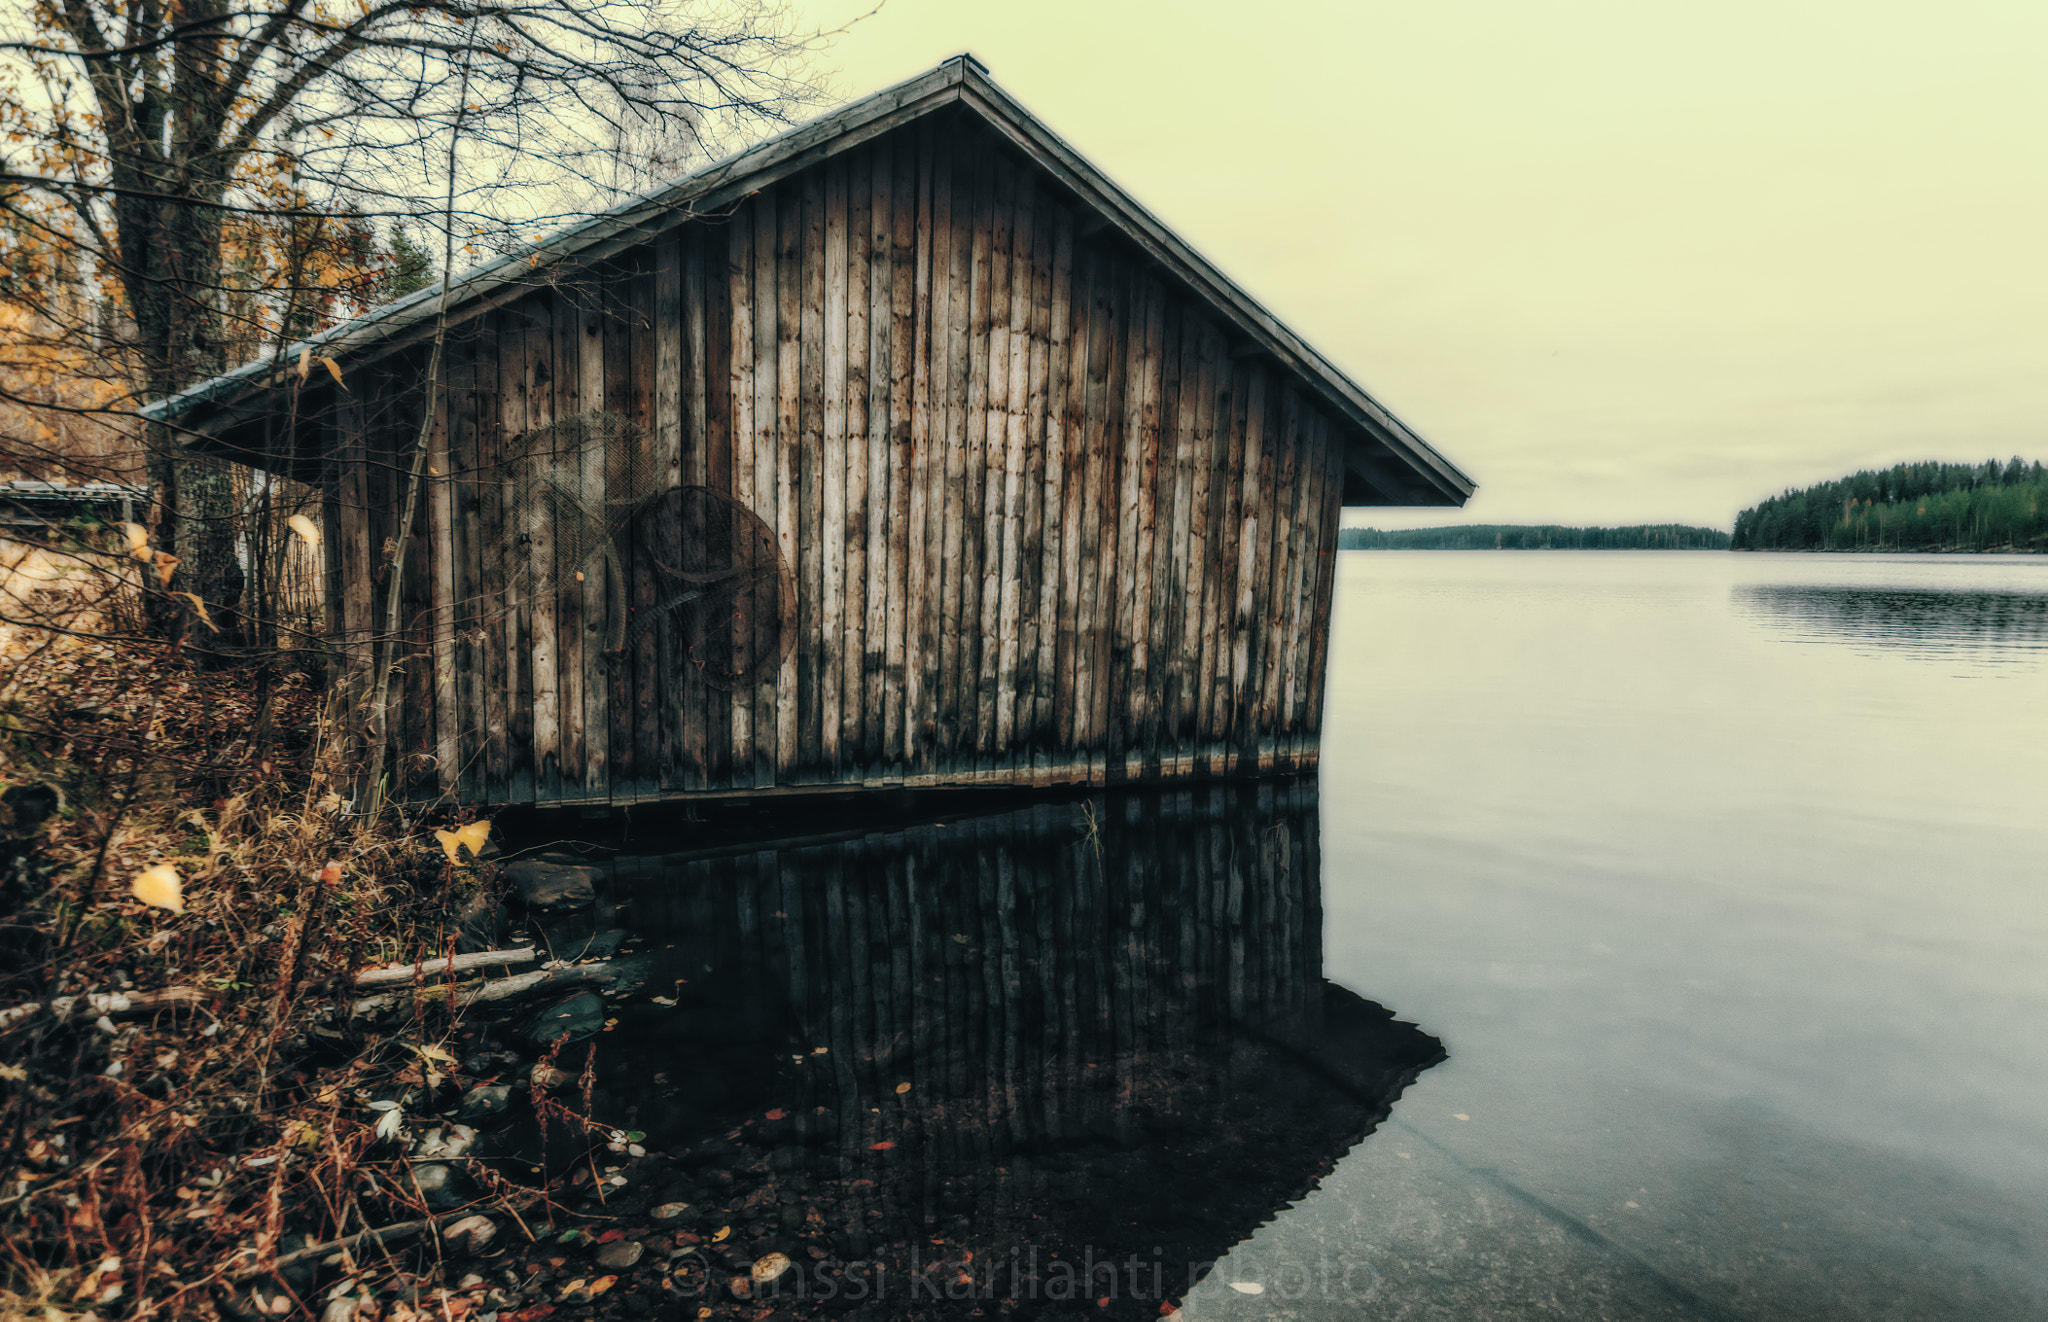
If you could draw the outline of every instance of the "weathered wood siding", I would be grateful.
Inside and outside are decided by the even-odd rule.
[[[452,327],[429,446],[436,477],[409,559],[402,707],[392,721],[404,790],[487,802],[598,802],[844,784],[1102,784],[1288,772],[1315,764],[1345,436],[1330,416],[1108,230],[1094,235],[1055,182],[1017,159],[974,117],[937,114],[858,146],[588,270],[536,277],[536,288]],[[603,585],[508,609],[518,550],[497,465],[517,437],[550,421],[601,409],[640,423],[672,481],[726,492],[773,528],[795,587],[794,637],[779,666],[730,694],[703,684],[649,635],[613,671],[603,661]],[[328,412],[333,628],[344,656],[360,664],[413,435],[423,354],[389,358]],[[639,606],[649,604],[647,575],[627,566]],[[601,497],[606,473],[581,475]]]

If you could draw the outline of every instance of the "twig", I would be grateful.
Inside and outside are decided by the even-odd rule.
[[[529,963],[538,958],[536,947],[528,946],[522,948],[465,953],[442,959],[384,966],[359,972],[353,980],[353,985],[360,989],[408,985],[417,977],[431,977],[437,974],[466,972],[480,967]]]

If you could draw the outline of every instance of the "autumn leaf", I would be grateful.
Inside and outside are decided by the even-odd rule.
[[[895,1088],[895,1092],[899,1095],[906,1094],[911,1091],[912,1084],[907,1082],[900,1082]]]
[[[179,560],[177,557],[160,551],[152,553],[161,588],[167,589]]]
[[[732,1234],[730,1225],[721,1227],[713,1236],[711,1241],[714,1243],[723,1242]]]
[[[178,873],[172,865],[166,863],[153,866],[138,874],[132,885],[132,894],[146,904],[167,909],[180,915],[186,910],[182,895],[182,883]]]
[[[198,618],[212,632],[219,632],[218,628],[211,619],[203,601],[197,594],[188,592],[180,592],[173,595],[183,598],[189,602]]]
[[[490,826],[488,821],[478,820],[450,831],[437,829],[433,833],[444,850],[451,864],[461,865],[460,849],[467,847],[472,859],[477,859],[488,838]]]
[[[119,524],[127,540],[127,555],[137,560],[147,562],[152,558],[152,553],[147,544],[147,531],[140,525],[129,521]]]
[[[871,1145],[868,1150],[877,1151],[885,1151],[892,1150],[895,1145],[893,1141],[884,1140]]]
[[[765,1114],[765,1118],[772,1121],[780,1120],[786,1117],[787,1111],[781,1108],[777,1108],[769,1110]]]
[[[344,386],[341,370],[334,358],[323,356],[319,360],[332,377],[337,386]]]
[[[337,862],[329,862],[322,870],[318,876],[318,882],[327,885],[334,885],[339,883],[343,874],[342,866]]]
[[[619,1278],[615,1275],[607,1275],[592,1280],[587,1287],[588,1293],[593,1297],[603,1294],[614,1286]]]
[[[310,343],[302,346],[302,351],[297,364],[297,374],[299,379],[302,383],[307,380],[310,374],[311,362],[311,352]]]
[[[310,547],[317,549],[320,545],[321,537],[320,529],[304,514],[293,514],[288,518],[287,523],[291,531],[298,536]]]

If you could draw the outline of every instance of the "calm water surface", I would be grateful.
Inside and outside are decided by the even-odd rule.
[[[2048,1319],[2048,623],[2048,562],[2021,559],[1587,552],[1499,553],[1346,553],[1340,568],[1322,773],[1326,974],[1439,1036],[1448,1051],[1315,1193],[1243,1243],[1189,1303],[1188,1316]],[[1315,1277],[1324,1262],[1370,1262],[1369,1289],[1330,1290]]]
[[[621,1005],[600,1081],[607,1101],[676,1164],[649,1196],[690,1202],[698,1229],[729,1228],[700,1264],[714,1282],[775,1251],[807,1265],[813,1293],[779,1303],[788,1318],[1151,1318],[1182,1298],[1187,1318],[2048,1319],[2048,561],[1715,554],[1364,552],[1341,561],[1320,788],[1299,782],[971,808],[948,799],[942,819],[808,818],[794,841],[781,814],[747,836],[619,859],[617,881],[665,997]],[[1118,1265],[1076,1290],[1070,1266]]]

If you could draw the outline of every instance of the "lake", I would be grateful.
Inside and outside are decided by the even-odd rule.
[[[1360,553],[1341,562],[1322,768],[1326,974],[1439,1036],[1448,1050],[1313,1197],[1253,1237],[1211,1279],[1267,1280],[1335,1253],[1370,1263],[1374,1296],[1360,1305],[1307,1292],[1284,1308],[1302,1317],[2048,1318],[2048,672],[2048,561],[2021,558],[1640,553]],[[1200,1290],[1189,1317],[1271,1316],[1278,1288],[1259,1296]]]
[[[718,1283],[777,1252],[796,1263],[772,1300],[787,1316],[1145,1318],[1179,1302],[1186,1318],[2048,1318],[2048,739],[2048,561],[1599,552],[1353,552],[1340,562],[1321,780],[1031,801],[936,798],[906,820],[844,806],[780,820],[617,861],[621,900],[668,996],[623,1004],[599,1062],[598,1099],[668,1161],[645,1198],[684,1201],[705,1244],[676,1250],[675,1287],[741,1313]]]

